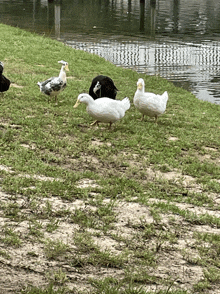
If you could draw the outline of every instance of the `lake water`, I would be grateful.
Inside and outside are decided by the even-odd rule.
[[[145,0],[144,4],[137,0],[64,0],[60,1],[34,0],[0,0],[0,22],[50,36],[68,44],[74,48],[97,54],[117,65],[134,69],[139,72],[145,73],[149,75],[159,75],[170,80],[176,85],[184,88],[192,92],[200,99],[209,101],[220,105],[220,0]]]

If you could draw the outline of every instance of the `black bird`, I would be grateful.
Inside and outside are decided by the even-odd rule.
[[[3,92],[7,91],[9,88],[11,83],[9,79],[6,78],[3,74],[4,66],[2,62],[0,62],[0,94],[1,92],[3,97]]]
[[[93,97],[94,100],[98,98],[105,97],[112,98],[110,99],[115,99],[117,94],[118,89],[116,87],[114,84],[113,80],[109,77],[107,76],[99,75],[93,79],[89,90],[89,95]]]

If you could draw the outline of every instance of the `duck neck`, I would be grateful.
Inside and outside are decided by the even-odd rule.
[[[95,100],[92,98],[93,97],[88,94],[86,94],[87,98],[88,104],[93,104]]]
[[[83,103],[87,105],[88,106],[86,107],[91,106],[94,104],[94,100],[89,94],[85,93],[82,94],[82,95],[84,99],[81,100],[81,103]]]
[[[66,73],[64,67],[66,66],[62,65],[59,75],[59,78],[64,82],[66,82]]]
[[[142,85],[142,89],[139,91],[142,93],[146,92],[145,91],[145,85]]]

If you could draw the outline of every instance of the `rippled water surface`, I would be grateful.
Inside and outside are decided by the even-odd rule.
[[[77,49],[88,51],[99,55],[119,66],[128,67],[147,74],[153,75],[157,74],[172,81],[177,85],[185,88],[191,91],[200,99],[220,104],[220,17],[220,1],[216,0],[145,0],[144,4],[137,0],[72,0],[54,1],[50,3],[46,0],[34,0],[30,1],[24,0],[0,0],[0,22],[16,26],[58,39]]]

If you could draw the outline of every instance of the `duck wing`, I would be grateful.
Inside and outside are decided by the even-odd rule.
[[[66,87],[66,83],[65,83],[58,77],[52,77],[43,82],[37,84],[40,86],[41,91],[48,95],[51,95],[51,93],[56,92],[58,92],[62,90]]]
[[[130,107],[130,102],[128,98],[127,97],[122,100],[115,100],[108,98],[104,97],[106,98],[100,98],[96,100],[95,100],[93,104],[88,106],[87,109],[88,113],[94,118],[102,122],[112,122],[112,123],[120,119],[125,115],[125,111],[129,109]]]
[[[168,96],[167,92],[165,92],[161,95],[146,92],[145,94],[145,98],[142,104],[144,106],[149,109],[152,113],[158,114],[158,115],[163,113],[166,109],[167,99],[168,101]]]
[[[10,86],[11,83],[9,79],[7,79],[4,75],[0,75],[0,92],[4,92],[8,90]]]

